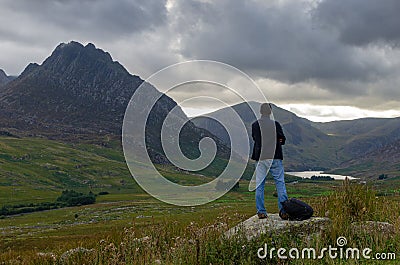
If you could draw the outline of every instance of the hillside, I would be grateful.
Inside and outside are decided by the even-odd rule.
[[[344,121],[336,121],[325,123],[312,123],[312,125],[327,134],[345,137],[346,141],[342,151],[348,153],[353,157],[358,157],[381,149],[399,140],[400,138],[400,118],[364,118],[362,119]]]
[[[120,142],[122,122],[126,107],[133,93],[144,82],[141,78],[131,74],[120,64],[112,59],[111,55],[89,43],[85,46],[77,42],[58,45],[49,57],[40,64],[30,63],[20,76],[13,79],[0,70],[0,78],[3,85],[0,90],[0,134],[7,136],[36,137],[72,143],[90,142],[96,144],[103,144],[105,138]],[[287,144],[284,149],[286,170],[323,170],[339,168],[356,175],[358,167],[364,166],[371,160],[358,158],[365,157],[374,158],[395,144],[400,138],[400,119],[362,119],[351,121],[341,121],[326,123],[315,123],[300,117],[277,106],[273,106],[274,116],[283,126],[287,139]],[[229,138],[224,128],[212,119],[205,117],[196,117],[186,124],[180,135],[180,145],[185,155],[195,159],[199,154],[198,143],[202,137],[210,137],[216,141],[218,149],[216,161],[206,170],[207,174],[218,175],[223,169],[230,154],[229,145]],[[177,105],[170,97],[160,94],[161,98],[155,105],[147,122],[146,140],[151,158],[156,164],[168,164],[162,149],[160,137],[160,129],[165,116]],[[245,125],[249,135],[251,124],[257,119],[250,107],[258,111],[260,103],[250,102],[233,106],[234,110],[238,113]],[[226,108],[210,113],[209,116],[235,124],[235,120],[226,113]],[[187,118],[179,107],[173,118],[179,120]],[[245,142],[239,150],[233,150],[245,157],[248,147]],[[147,84],[148,93],[160,93],[153,85]]]
[[[104,140],[104,145],[83,144],[68,144],[50,140],[35,138],[19,138],[2,136],[0,140],[0,190],[0,205],[30,201],[30,202],[53,201],[60,191],[66,188],[82,191],[90,189],[94,191],[107,191],[112,192],[120,188],[127,190],[133,193],[140,191],[139,187],[132,181],[123,157],[116,147],[117,142]]]
[[[311,169],[316,170],[333,168],[339,165],[341,161],[346,160],[346,156],[338,153],[341,144],[344,140],[341,136],[330,136],[313,127],[311,122],[273,104],[273,110],[274,118],[281,123],[287,138],[287,143],[284,148],[285,165],[288,170],[298,171]],[[260,103],[257,102],[241,103],[231,107],[236,111],[243,121],[250,137],[249,141],[252,147],[253,141],[251,138],[251,124],[257,119],[252,110],[253,108],[258,116]],[[211,118],[199,116],[192,119],[196,126],[204,128],[221,138],[225,143],[230,144],[229,137],[227,133],[220,124]],[[211,117],[227,121],[235,117],[229,117],[226,107],[208,114]],[[236,150],[243,155],[246,154],[246,150]]]
[[[323,123],[312,122],[304,118],[299,117],[293,113],[273,105],[273,114],[275,119],[281,123],[287,138],[284,148],[285,164],[287,170],[294,171],[299,171],[312,169],[317,170],[330,170],[334,172],[357,176],[364,175],[372,177],[382,173],[394,175],[398,175],[400,170],[396,164],[400,153],[396,147],[400,138],[400,118],[368,118],[346,121],[338,121]],[[200,116],[192,119],[196,126],[204,128],[221,138],[226,144],[230,144],[229,136],[224,128],[212,118],[234,122],[228,114],[227,107],[208,114],[211,118]],[[258,114],[260,103],[254,102],[236,104],[232,107],[239,115],[246,126],[249,136],[251,136],[251,125],[257,118],[253,113],[252,109]],[[239,151],[242,155],[247,153],[245,149]],[[251,137],[249,142],[253,144]]]
[[[400,161],[400,150],[398,149],[400,138],[400,118],[363,118],[354,120],[336,121],[325,123],[312,123],[313,126],[330,135],[343,136],[346,140],[340,150],[340,152],[349,154],[350,159],[342,162],[339,167],[332,170],[332,172],[362,177],[368,177],[376,179],[379,175],[384,174],[392,177],[396,177],[400,175],[400,169],[397,162]]]
[[[28,129],[38,129],[40,133],[81,132],[96,133],[100,132],[113,133],[119,133],[123,114],[128,101],[135,90],[144,80],[130,74],[118,62],[114,62],[109,54],[91,44],[84,46],[76,41],[58,45],[51,55],[40,65],[33,63],[29,64],[20,76],[5,86],[0,94],[0,105],[3,113],[2,117],[10,115],[13,119],[8,119],[6,125],[14,126],[22,131]],[[165,96],[159,105],[160,113],[176,105],[171,99]],[[149,85],[149,89],[156,89]]]
[[[399,176],[400,168],[399,162],[400,160],[400,140],[387,144],[382,147],[370,152],[363,155],[357,158],[344,162],[339,168],[334,170],[334,171],[339,173],[346,174],[350,173],[355,176],[362,177],[372,177],[376,178],[382,174],[386,175],[390,178]]]
[[[6,84],[14,79],[14,78],[10,76],[6,76],[8,75],[3,71],[5,70],[0,69],[0,87],[4,86]]]
[[[50,56],[41,64],[32,63],[28,65],[21,75],[4,86],[0,91],[0,129],[9,133],[22,136],[35,136],[58,140],[77,141],[84,139],[94,140],[106,136],[119,139],[121,135],[122,122],[128,102],[137,88],[143,81],[140,77],[132,75],[120,64],[112,59],[111,55],[90,43],[85,46],[73,41],[67,44],[63,43],[57,46]],[[147,121],[146,140],[151,157],[155,163],[162,164],[168,163],[164,156],[161,146],[160,131],[164,118],[177,104],[169,97],[159,92],[153,85],[147,83],[146,92],[150,94],[160,94],[161,98],[155,104]],[[180,136],[180,143],[185,154],[194,157],[199,156],[198,143],[203,136],[211,137],[217,142],[219,158],[228,158],[230,152],[218,139],[207,131],[198,128],[189,122],[184,127]],[[186,119],[185,115],[178,106],[174,119]]]
[[[65,188],[83,192],[91,191],[96,194],[100,192],[109,192],[111,197],[115,196],[129,200],[131,196],[137,196],[145,193],[132,178],[127,166],[118,141],[107,138],[103,139],[97,143],[82,142],[78,143],[68,143],[52,140],[36,138],[19,138],[4,136],[0,136],[0,208],[4,205],[13,205],[21,203],[32,203],[53,201]],[[159,165],[158,169],[165,177],[174,182],[184,185],[191,185],[204,183],[210,181],[208,177],[177,171],[169,165]]]
[[[121,144],[121,136],[122,122],[128,102],[136,90],[144,81],[139,77],[131,74],[120,64],[112,60],[111,55],[89,43],[85,46],[77,42],[58,45],[49,57],[41,64],[32,63],[28,65],[20,76],[1,87],[0,94],[0,206],[7,204],[53,202],[63,189],[71,189],[87,193],[89,189],[95,193],[103,191],[109,192],[118,198],[129,199],[132,194],[139,195],[144,193],[131,176],[137,168],[130,172],[127,167]],[[231,151],[219,139],[206,130],[197,127],[191,122],[186,123],[179,135],[179,143],[185,155],[194,159],[200,154],[198,143],[204,137],[209,137],[215,140],[217,147],[217,157],[211,164],[197,175],[181,171],[171,165],[165,156],[161,145],[160,132],[165,117],[177,104],[150,84],[146,84],[146,93],[160,95],[160,99],[154,105],[146,122],[146,148],[152,161],[163,176],[174,182],[189,185],[205,183],[219,174],[226,166]],[[173,121],[188,119],[178,106],[173,117]]]

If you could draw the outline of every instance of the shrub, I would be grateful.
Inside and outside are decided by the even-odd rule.
[[[380,174],[382,175],[379,175],[378,180],[383,180],[388,178],[388,176],[384,174]]]
[[[81,193],[77,192],[73,190],[64,190],[61,195],[61,196],[57,198],[57,202],[61,202],[65,204],[67,206],[71,206],[86,205],[95,203],[96,199],[95,195],[91,192],[90,191],[88,195]]]

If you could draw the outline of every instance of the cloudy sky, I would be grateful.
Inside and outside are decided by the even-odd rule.
[[[304,117],[320,121],[355,118],[369,116],[389,117],[400,116],[400,0],[272,0],[268,1],[258,0],[237,1],[233,0],[113,0],[43,0],[39,1],[23,0],[0,0],[0,67],[10,75],[19,75],[29,62],[42,62],[60,42],[78,41],[84,43],[90,42],[108,52],[131,72],[145,79],[155,72],[169,65],[187,60],[204,59],[220,61],[240,69],[253,78],[269,100]],[[190,115],[214,109],[217,105],[198,102],[184,106]],[[186,91],[171,94],[177,101],[205,94],[201,90],[188,87]],[[236,103],[228,95],[225,102]],[[240,93],[247,94],[245,86]]]

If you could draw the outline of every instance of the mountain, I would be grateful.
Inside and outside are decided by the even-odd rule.
[[[343,174],[351,174],[357,177],[372,177],[377,178],[379,175],[384,174],[390,177],[398,177],[400,169],[399,163],[400,159],[400,139],[385,145],[361,156],[350,160],[343,163],[339,168],[335,169],[335,172]]]
[[[38,130],[42,133],[72,132],[81,131],[94,133],[101,131],[118,133],[126,105],[134,91],[143,81],[139,77],[130,75],[118,62],[114,62],[109,54],[97,48],[91,43],[85,46],[75,41],[68,44],[60,44],[46,60],[40,65],[33,63],[29,64],[18,78],[7,84],[0,93],[0,106],[3,114],[13,117],[6,124],[24,130],[28,129]],[[164,105],[168,108],[174,107],[174,102],[164,97]]]
[[[367,118],[348,121],[336,121],[325,123],[311,122],[273,104],[273,111],[274,119],[280,122],[287,138],[284,148],[285,166],[288,171],[317,170],[328,170],[332,172],[341,173],[357,176],[361,174],[368,176],[374,176],[379,173],[396,174],[392,172],[400,172],[398,163],[400,156],[398,145],[400,140],[400,118]],[[224,128],[212,118],[232,123],[234,118],[229,113],[228,108],[224,108],[203,116],[196,117],[191,120],[199,127],[204,128],[216,135],[230,146],[230,139]],[[245,125],[249,135],[251,135],[251,124],[257,119],[252,110],[257,114],[261,103],[255,102],[249,102],[231,106],[238,114]],[[246,148],[237,151],[242,154],[246,154]],[[233,135],[238,130],[232,130]],[[254,144],[251,137],[250,144]]]
[[[5,70],[0,69],[0,87],[3,86],[14,79],[14,77],[8,76],[6,74],[4,71]]]
[[[96,139],[106,135],[120,137],[123,118],[128,103],[133,94],[144,81],[139,77],[131,74],[119,63],[113,60],[109,53],[97,48],[91,42],[85,46],[73,41],[67,44],[63,43],[57,46],[50,56],[41,65],[34,63],[29,64],[18,78],[6,84],[0,91],[0,118],[1,130],[27,136],[42,136],[52,139],[71,139],[76,140],[80,138]],[[160,94],[161,98],[155,103],[147,121],[146,140],[150,147],[151,156],[158,163],[166,163],[162,150],[159,130],[165,117],[177,104],[169,97],[163,94],[150,84],[146,84],[146,93],[153,94]],[[198,128],[189,122],[184,127],[180,136],[184,154],[191,153],[193,157],[199,154],[198,143],[203,136],[209,136],[217,141],[217,145],[223,150],[221,156],[228,153],[227,148],[220,144],[218,139],[207,131]],[[184,119],[187,117],[178,106],[173,119]]]
[[[362,156],[375,150],[383,148],[400,139],[400,118],[363,118],[361,119],[329,122],[325,123],[313,123],[312,125],[327,134],[338,136],[345,137],[346,141],[343,147],[343,152],[349,153],[351,156],[356,157]]]
[[[109,53],[97,48],[92,44],[83,45],[73,41],[67,44],[61,43],[42,64],[31,63],[25,69],[22,74],[14,79],[0,70],[0,135],[38,136],[75,142],[80,139],[88,139],[98,141],[103,145],[105,136],[120,139],[122,123],[127,105],[132,95],[143,82],[141,78],[131,74],[119,63],[113,60]],[[398,149],[394,148],[400,139],[400,118],[388,119],[362,119],[351,121],[338,121],[327,123],[315,123],[273,105],[274,118],[281,123],[288,139],[285,148],[285,163],[287,170],[329,169],[352,170],[356,175],[357,169],[373,161],[379,161],[379,154],[387,152],[394,158]],[[180,145],[185,155],[194,158],[200,154],[197,143],[205,136],[214,139],[218,148],[217,158],[225,160],[231,155],[227,146],[231,143],[226,132],[218,123],[207,117],[195,117],[185,125],[180,135]],[[160,164],[167,163],[161,143],[160,131],[164,118],[177,105],[171,98],[162,94],[151,84],[146,84],[147,93],[161,95],[154,107],[147,122],[146,139],[152,160]],[[232,106],[243,121],[249,134],[251,124],[257,118],[250,109],[258,111],[260,103],[252,102]],[[235,124],[225,108],[209,114],[231,124]],[[178,106],[173,119],[178,121],[187,118]],[[242,147],[234,151],[243,155],[248,146],[245,142]],[[225,167],[223,162],[218,168]]]
[[[275,119],[281,123],[287,138],[287,143],[284,148],[285,164],[287,169],[293,171],[307,170],[311,169],[316,170],[333,168],[339,165],[341,161],[346,159],[346,157],[338,153],[339,146],[337,143],[342,142],[344,138],[337,136],[331,136],[312,126],[312,122],[306,119],[300,117],[273,104],[273,114]],[[201,116],[192,119],[193,123],[197,126],[208,130],[217,136],[228,145],[230,145],[229,137],[227,133],[219,123],[213,119],[221,120],[232,123],[234,118],[233,116],[229,114],[228,108],[224,108],[208,114],[209,117]],[[254,114],[255,111],[258,116],[258,112],[261,103],[255,102],[242,103],[232,106],[244,123],[250,137],[249,141],[252,149],[253,141],[251,138],[251,125],[257,118]],[[246,154],[246,148],[236,151],[241,154]],[[233,134],[238,130],[231,130]]]
[[[400,143],[400,118],[363,118],[354,120],[336,121],[325,123],[312,123],[313,126],[330,135],[344,137],[346,140],[342,145],[340,152],[349,154],[350,159],[342,162],[339,166],[331,172],[360,176],[375,177],[381,174],[386,174],[390,176],[398,176],[400,173],[400,169],[397,162],[400,161],[400,150],[398,147]]]

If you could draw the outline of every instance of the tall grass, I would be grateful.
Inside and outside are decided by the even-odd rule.
[[[346,179],[341,187],[329,196],[318,198],[314,198],[312,202],[317,215],[329,217],[332,221],[330,229],[326,231],[326,239],[332,243],[340,236],[345,236],[352,247],[356,247],[363,248],[367,247],[372,248],[377,252],[397,252],[398,260],[400,259],[400,196],[377,197],[375,190],[369,186],[352,183]],[[384,264],[391,264],[387,262]],[[395,262],[392,264],[399,264]]]

